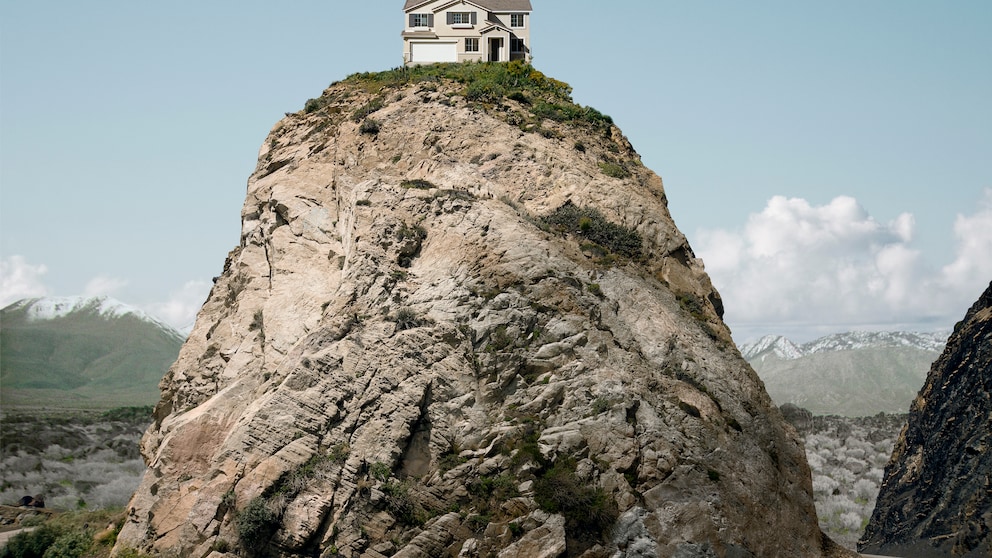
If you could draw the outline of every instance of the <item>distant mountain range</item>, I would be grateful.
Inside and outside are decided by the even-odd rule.
[[[0,405],[6,408],[13,406],[76,408],[102,408],[154,404],[159,398],[158,382],[177,357],[186,335],[137,309],[107,297],[26,298],[0,310]]]
[[[943,351],[949,332],[924,333],[904,332],[850,332],[828,336],[801,345],[781,336],[768,336],[740,347],[741,352],[765,383],[766,388],[776,404],[793,403],[818,414],[833,414],[847,416],[869,416],[882,412],[904,414],[922,386],[932,363]]]

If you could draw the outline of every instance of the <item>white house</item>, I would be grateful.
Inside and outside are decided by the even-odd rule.
[[[402,36],[404,41],[404,64],[409,65],[443,62],[531,60],[530,37],[530,17],[532,9],[530,0],[406,0],[404,8],[405,26]]]

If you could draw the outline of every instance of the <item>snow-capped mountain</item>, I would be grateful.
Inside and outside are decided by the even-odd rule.
[[[852,416],[870,416],[880,412],[905,413],[922,384],[931,364],[943,350],[950,332],[917,333],[913,332],[873,332],[858,331],[827,336],[801,345],[781,336],[768,336],[740,347],[741,353],[763,380],[769,393],[777,404],[792,403],[806,408],[817,414],[832,414]]]
[[[55,297],[20,300],[0,310],[0,377],[3,387],[0,391],[0,404],[7,406],[85,407],[102,408],[154,404],[158,399],[158,383],[177,357],[186,336],[167,324],[138,309],[108,297]]]
[[[781,336],[768,335],[760,339],[754,343],[742,345],[740,349],[742,354],[746,360],[758,359],[759,358],[763,359],[769,355],[773,355],[780,359],[787,360],[791,360],[799,358],[804,354],[801,347],[785,337]]]
[[[91,314],[107,319],[119,318],[128,315],[133,316],[141,320],[155,325],[184,341],[186,336],[175,328],[135,307],[131,306],[107,296],[88,297],[80,296],[71,297],[48,297],[25,299],[12,303],[1,311],[5,313],[24,312],[24,317],[30,322],[52,320],[67,317],[74,314]]]
[[[801,345],[795,343],[783,336],[768,335],[755,342],[742,344],[740,350],[745,359],[749,361],[773,355],[782,360],[792,360],[820,352],[831,352],[872,348],[912,348],[930,352],[942,352],[950,333],[945,331],[924,333],[918,332],[882,332],[854,331],[845,333],[835,334],[820,338]]]

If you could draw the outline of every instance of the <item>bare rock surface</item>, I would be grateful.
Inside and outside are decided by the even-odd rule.
[[[858,548],[866,552],[898,554],[907,558],[952,556],[981,557],[992,556],[992,394],[992,288],[992,283],[956,327],[942,355],[932,366],[926,382],[912,406],[906,427],[902,431],[888,465],[875,509]]]
[[[718,295],[668,212],[661,178],[646,168],[620,131],[604,118],[561,118],[530,93],[495,99],[472,94],[473,87],[442,78],[383,86],[374,76],[358,76],[332,86],[306,108],[279,121],[266,140],[248,185],[240,246],[231,252],[177,361],[164,380],[155,422],[141,441],[149,469],[133,499],[117,546],[201,558],[239,549],[249,556],[633,557],[637,556],[800,557],[846,555],[819,532],[804,449],[730,339]],[[525,67],[521,79],[567,96],[567,87]],[[555,225],[551,217],[572,209],[587,212],[571,226]],[[610,244],[634,231],[641,244]]]

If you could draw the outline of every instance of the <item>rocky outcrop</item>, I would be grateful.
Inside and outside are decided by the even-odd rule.
[[[912,405],[907,425],[900,436],[886,470],[875,510],[859,548],[866,552],[889,553],[909,558],[951,556],[992,556],[992,394],[992,289],[991,285],[955,328],[944,352],[933,365],[925,385]]]
[[[352,76],[278,123],[263,146],[244,207],[241,245],[230,254],[177,362],[162,383],[163,397],[141,447],[150,467],[130,505],[118,546],[212,558],[239,548],[250,556],[555,557],[562,556],[815,557],[838,551],[818,530],[804,448],[735,348],[721,319],[721,301],[667,210],[664,188],[606,116],[570,103],[567,87],[523,65],[432,66]]]

